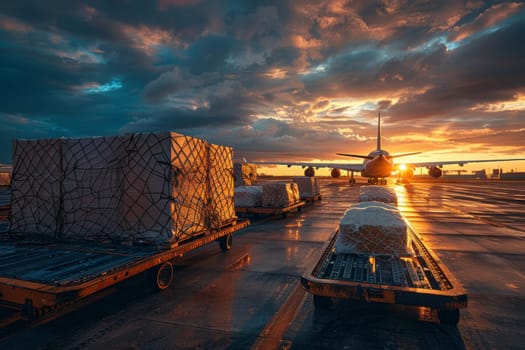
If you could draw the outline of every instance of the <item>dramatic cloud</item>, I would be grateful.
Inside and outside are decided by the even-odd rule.
[[[522,43],[525,30],[525,6],[520,2],[494,1],[448,1],[442,2],[309,0],[305,1],[171,0],[119,2],[54,0],[45,2],[3,1],[0,5],[0,124],[0,163],[10,163],[12,138],[69,137],[167,130],[177,131],[234,147],[236,157],[257,160],[342,160],[333,154],[338,151],[367,153],[375,147],[375,124],[379,110],[384,118],[384,147],[393,153],[420,150],[446,157],[444,152],[460,154],[468,151],[476,157],[525,156],[525,47]]]

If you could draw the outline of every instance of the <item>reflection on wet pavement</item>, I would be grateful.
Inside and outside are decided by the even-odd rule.
[[[248,228],[234,234],[233,249],[225,255],[213,244],[191,252],[176,262],[176,273],[174,285],[164,292],[155,293],[145,288],[141,277],[125,283],[113,294],[73,313],[35,328],[24,328],[0,339],[0,348],[87,348],[91,349],[124,348],[150,349],[165,348],[245,349],[250,348],[335,349],[521,349],[525,325],[525,208],[525,182],[486,181],[458,183],[425,182],[406,185],[391,185],[397,192],[400,209],[422,237],[425,243],[437,253],[444,264],[465,287],[469,295],[469,307],[461,311],[461,321],[457,327],[438,324],[436,317],[430,309],[361,303],[339,299],[330,310],[319,311],[314,308],[312,297],[300,288],[299,277],[318,255],[323,245],[337,227],[338,221],[351,203],[357,202],[360,185],[350,186],[345,179],[323,179],[321,183],[322,200],[284,218],[264,218],[255,220]]]

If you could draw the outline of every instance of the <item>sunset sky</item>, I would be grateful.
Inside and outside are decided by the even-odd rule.
[[[383,115],[383,147],[391,153],[425,152],[408,158],[412,161],[525,157],[525,5],[518,2],[482,1],[244,1],[199,0],[37,1],[16,0],[0,2],[0,163],[11,163],[11,141],[15,138],[80,137],[169,130],[206,139],[210,142],[232,146],[236,157],[257,161],[360,161],[336,156],[336,152],[368,153],[375,148],[377,111]],[[498,167],[525,170],[523,163],[478,165],[474,168]]]

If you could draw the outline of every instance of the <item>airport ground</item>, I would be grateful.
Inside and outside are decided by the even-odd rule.
[[[315,310],[312,297],[301,288],[299,277],[317,256],[324,243],[334,231],[343,213],[350,204],[357,201],[360,184],[351,187],[345,179],[321,178],[322,200],[286,217],[257,218],[250,226],[236,233],[232,250],[223,254],[215,243],[194,251],[177,261],[175,283],[167,290],[159,293],[147,288],[142,277],[127,281],[92,303],[47,323],[6,329],[0,333],[0,349],[330,349],[523,349],[525,321],[525,181],[426,181],[402,185],[391,185],[398,193],[400,208],[428,246],[435,251],[443,263],[466,289],[469,296],[469,308],[461,310],[461,320],[457,326],[440,324],[422,309],[385,305],[357,303],[339,299],[330,310]]]

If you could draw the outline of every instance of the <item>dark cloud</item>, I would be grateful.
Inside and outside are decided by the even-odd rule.
[[[523,105],[525,97],[525,49],[521,43],[525,27],[525,11],[522,3],[491,1],[470,2],[348,1],[336,0],[314,1],[173,0],[112,2],[103,0],[83,1],[52,0],[46,1],[3,1],[0,5],[0,123],[0,163],[10,162],[10,139],[15,138],[104,135],[126,132],[166,130],[180,131],[218,143],[232,145],[236,152],[267,159],[335,158],[332,153],[349,149],[365,153],[374,147],[376,114],[381,109],[385,124],[385,143],[402,152],[415,149],[434,150],[441,142],[462,147],[469,142],[479,151],[517,152],[525,147],[522,136]]]

